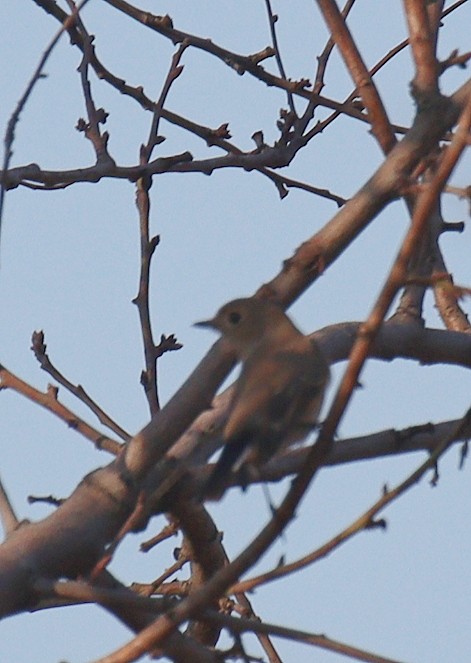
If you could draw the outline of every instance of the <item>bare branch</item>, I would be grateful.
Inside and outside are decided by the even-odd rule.
[[[0,177],[0,237],[1,235],[1,230],[5,191],[9,188],[7,185],[7,175],[9,166],[13,153],[12,148],[15,136],[15,131],[20,115],[24,108],[36,84],[44,75],[44,67],[51,54],[62,35],[66,31],[73,28],[75,22],[79,12],[88,2],[88,0],[82,0],[73,12],[69,16],[65,15],[63,25],[56,34],[46,49],[29,82],[12,115],[9,120],[4,139],[5,150]]]
[[[384,153],[388,154],[397,142],[384,106],[366,66],[363,61],[344,19],[341,14],[334,0],[318,0],[318,4],[323,14],[325,20],[332,34],[332,38],[337,45],[356,86],[356,91],[360,95],[365,106],[372,126],[372,131]]]
[[[404,0],[404,5],[410,36],[410,43],[416,67],[415,76],[412,85],[412,92],[419,107],[428,102],[439,93],[438,84],[438,77],[439,67],[435,52],[437,23],[432,25],[431,17],[425,3],[420,0]],[[439,0],[434,3],[439,18],[443,5],[443,0]]]
[[[324,86],[324,79],[328,61],[335,45],[334,39],[330,36],[320,56],[317,57],[318,64],[313,90],[316,94],[320,94]],[[346,19],[352,8],[356,0],[347,0],[347,1],[341,13],[344,20]]]
[[[241,618],[235,619],[225,615],[217,614],[208,611],[206,614],[207,618],[224,625],[233,632],[261,632],[289,639],[295,642],[299,642],[312,645],[328,651],[339,653],[352,659],[369,663],[400,663],[399,661],[381,656],[352,646],[330,638],[322,634],[318,634],[308,633],[297,629],[277,626],[272,624],[263,623]],[[98,663],[118,663],[118,659],[105,659],[95,662]]]
[[[149,286],[151,262],[154,252],[160,241],[160,236],[150,237],[149,227],[150,223],[150,200],[149,191],[152,184],[152,176],[138,178],[136,189],[136,203],[139,214],[141,261],[138,293],[133,302],[138,307],[145,360],[145,367],[141,375],[141,380],[148,403],[151,416],[155,415],[160,409],[158,390],[158,379],[157,360],[166,350],[177,349],[177,343],[165,342],[162,336],[160,345],[156,346],[153,335],[150,315]],[[173,83],[183,71],[183,67],[179,63],[188,44],[182,43],[174,55],[158,101],[155,105],[152,122],[147,143],[141,146],[140,157],[140,163],[143,167],[148,164],[155,146],[161,141],[158,132],[161,117],[164,104]]]
[[[42,369],[46,372],[57,382],[65,388],[89,408],[102,424],[111,430],[123,440],[126,441],[132,437],[123,429],[92,399],[81,385],[75,385],[66,378],[52,363],[46,351],[47,347],[44,341],[44,331],[34,332],[32,335],[32,350]]]
[[[287,80],[286,74],[282,60],[276,30],[276,24],[278,20],[278,16],[273,12],[270,0],[265,0],[265,4],[267,12],[272,40],[272,44],[280,75],[282,79]],[[287,90],[287,96],[288,104],[292,113],[296,114],[292,92]]]
[[[66,423],[71,428],[77,431],[84,437],[93,442],[98,449],[102,449],[117,455],[122,447],[120,443],[104,435],[92,427],[58,401],[57,397],[58,389],[49,386],[47,392],[41,392],[14,375],[4,367],[0,365],[0,389],[9,388],[21,394],[27,398],[50,411]]]

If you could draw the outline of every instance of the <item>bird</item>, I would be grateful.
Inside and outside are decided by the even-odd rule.
[[[299,330],[278,304],[271,301],[252,298],[239,298],[221,306],[214,318],[195,323],[195,326],[216,330],[235,350],[241,369],[228,410],[228,414],[222,433],[224,445],[221,455],[200,493],[201,499],[219,500],[225,491],[230,473],[236,469],[241,475],[250,467],[259,468],[279,451],[305,438],[316,426],[330,374],[329,365],[318,344]]]

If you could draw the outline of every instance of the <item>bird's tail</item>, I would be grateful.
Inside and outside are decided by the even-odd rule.
[[[200,499],[220,500],[227,486],[228,478],[232,470],[243,453],[247,445],[247,441],[245,440],[233,440],[226,444],[215,466],[210,475],[204,484],[200,493]]]

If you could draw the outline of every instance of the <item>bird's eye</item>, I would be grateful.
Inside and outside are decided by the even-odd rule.
[[[230,324],[235,325],[236,325],[240,322],[241,318],[241,314],[235,311],[232,311],[229,315],[228,317]]]

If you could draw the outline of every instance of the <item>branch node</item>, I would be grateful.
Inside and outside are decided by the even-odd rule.
[[[455,232],[462,233],[465,228],[465,224],[462,220],[461,222],[443,222],[441,231],[442,233],[447,232]]]
[[[161,357],[164,353],[181,349],[184,346],[178,342],[174,334],[170,334],[169,336],[162,334],[160,339],[160,343],[155,347],[155,358]]]
[[[469,449],[469,441],[465,440],[461,446],[460,451],[459,469],[461,470],[463,469],[468,455]]]
[[[381,529],[386,530],[387,528],[387,523],[386,519],[382,518],[378,519],[375,519],[371,518],[365,528],[365,530],[372,529]]]
[[[150,258],[153,254],[157,246],[159,245],[160,241],[160,235],[155,235],[150,239],[149,244],[149,256]]]
[[[58,387],[54,385],[48,384],[47,387],[47,391],[48,395],[52,397],[55,400],[57,400],[59,389]]]
[[[436,487],[438,484],[439,478],[440,478],[438,466],[438,462],[435,462],[433,466],[433,475],[430,481],[431,488],[432,487]]]
[[[268,46],[264,49],[254,54],[249,55],[247,58],[248,60],[257,65],[264,60],[268,58],[273,57],[276,53],[275,48]]]

